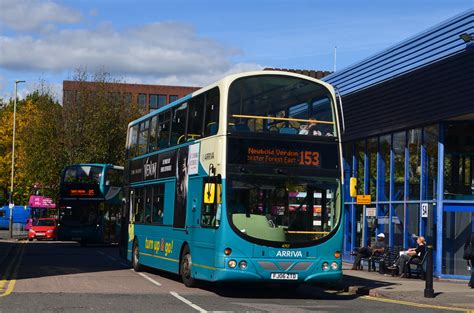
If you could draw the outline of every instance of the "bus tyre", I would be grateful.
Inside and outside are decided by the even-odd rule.
[[[192,276],[192,258],[188,246],[184,246],[180,262],[180,275],[185,286],[188,287],[195,287],[196,285],[196,281]]]
[[[139,247],[137,241],[135,240],[133,245],[132,256],[132,266],[135,272],[139,272],[143,270],[143,268],[139,261]]]

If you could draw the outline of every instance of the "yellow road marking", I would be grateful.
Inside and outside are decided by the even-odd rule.
[[[13,257],[11,262],[9,262],[4,273],[3,274],[2,279],[0,282],[0,291],[2,291],[2,293],[5,286],[6,285],[8,286],[10,274],[12,270],[18,255],[21,251],[21,247],[18,249]]]
[[[22,242],[18,251],[15,255],[12,262],[10,262],[10,263],[7,270],[4,275],[3,284],[4,286],[8,281],[8,286],[6,290],[1,295],[0,293],[0,298],[3,297],[10,295],[13,291],[16,283],[16,279],[20,265],[22,261],[24,253],[25,247],[25,243],[29,243],[27,242]],[[13,272],[11,272],[12,267],[13,268],[14,268]]]
[[[362,296],[361,298],[363,299],[382,302],[398,304],[417,307],[422,308],[427,308],[445,310],[455,311],[466,312],[474,312],[466,308],[449,307],[436,305],[424,304],[406,301],[398,300],[383,298],[379,298],[371,296]]]

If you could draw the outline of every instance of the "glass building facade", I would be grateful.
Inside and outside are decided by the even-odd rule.
[[[440,253],[441,257],[439,275],[467,276],[466,263],[462,258],[464,243],[473,231],[474,219],[474,121],[461,122],[457,121],[439,123],[348,142],[344,143],[344,157],[345,185],[349,187],[349,177],[356,177],[358,194],[371,194],[372,203],[368,205],[358,205],[355,198],[349,197],[349,189],[345,194],[345,219],[346,233],[344,245],[345,258],[350,260],[350,252],[356,248],[375,242],[375,236],[381,232],[385,233],[389,246],[396,246],[405,249],[417,245],[413,235],[423,235],[429,244],[434,246],[436,251],[437,236],[441,236],[443,249]],[[373,211],[374,207],[376,214],[366,214]]]
[[[351,250],[373,243],[377,234],[383,232],[390,247],[410,248],[416,245],[413,235],[423,235],[434,250],[435,275],[439,277],[465,279],[470,275],[462,258],[464,244],[474,230],[474,87],[474,42],[464,42],[459,34],[474,34],[474,9],[471,9],[356,64],[322,79],[334,85],[342,97],[347,132],[343,136],[345,184],[346,188],[344,201],[345,221],[344,259],[352,262]],[[348,189],[350,176],[357,179],[357,194],[371,196],[371,205],[358,205],[355,198],[350,198]]]

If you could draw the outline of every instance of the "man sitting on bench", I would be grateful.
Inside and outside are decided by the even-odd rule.
[[[361,265],[361,259],[364,258],[369,258],[373,256],[378,256],[382,255],[385,251],[386,246],[384,233],[379,233],[377,236],[377,240],[373,246],[362,247],[357,249],[357,250],[352,254],[357,256],[356,257],[353,265],[352,270],[356,270],[360,269]],[[371,266],[371,264],[368,265]]]

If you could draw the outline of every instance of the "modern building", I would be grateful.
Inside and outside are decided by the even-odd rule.
[[[100,83],[94,82],[72,81],[65,80],[63,83],[63,104],[66,105],[74,103],[79,93],[85,89],[89,91],[96,91],[101,88],[105,89],[113,99],[120,99],[128,103],[136,103],[141,106],[142,110],[146,112],[157,109],[199,89],[201,87],[168,86],[162,85],[131,84],[123,83]]]
[[[434,247],[435,276],[447,278],[467,278],[466,261],[462,259],[464,243],[474,228],[474,10],[473,8],[356,64],[322,79],[334,85],[342,96],[345,119],[344,150],[346,195],[345,199],[346,229],[344,257],[349,260],[351,251],[357,247],[373,242],[377,233],[384,232],[390,246],[412,247],[416,244],[412,234],[425,236],[429,245]],[[358,178],[358,194],[371,195],[371,205],[362,205],[348,195],[348,184],[350,176]]]

